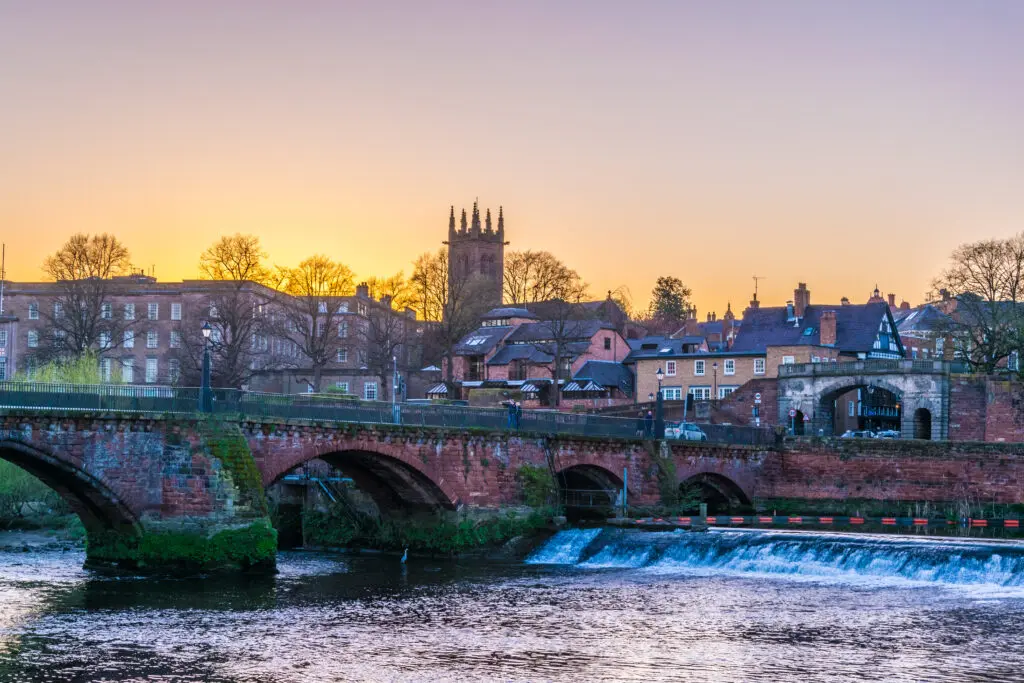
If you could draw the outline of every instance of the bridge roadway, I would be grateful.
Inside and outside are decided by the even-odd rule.
[[[195,414],[199,392],[167,388],[107,387],[94,393],[0,385],[0,457],[27,469],[65,497],[80,516],[89,532],[89,561],[155,565],[199,558],[200,564],[242,566],[273,563],[273,532],[270,528],[263,489],[315,458],[342,469],[386,511],[499,509],[522,505],[520,473],[525,466],[552,471],[565,490],[606,490],[610,504],[625,486],[632,506],[653,506],[679,487],[698,491],[714,510],[771,509],[778,504],[829,507],[823,512],[839,514],[837,506],[875,501],[945,505],[961,501],[1024,502],[1024,453],[1009,444],[944,444],[924,442],[805,442],[764,445],[654,441],[637,438],[635,420],[527,411],[519,431],[509,430],[505,411],[433,406],[402,406],[397,420],[390,404],[338,403],[220,391],[213,417]]]

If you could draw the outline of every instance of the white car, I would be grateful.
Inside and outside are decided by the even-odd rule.
[[[691,440],[698,441],[707,441],[708,438],[705,432],[696,425],[691,423],[666,423],[665,438],[670,439]]]

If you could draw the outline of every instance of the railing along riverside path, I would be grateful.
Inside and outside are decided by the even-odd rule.
[[[587,436],[629,440],[651,437],[636,419],[542,410],[523,410],[515,425],[510,421],[508,409],[429,404],[375,402],[317,394],[285,395],[225,389],[214,389],[213,413],[253,418],[278,418],[361,424],[393,424],[439,428],[467,428],[497,431]],[[59,412],[102,412],[132,414],[191,414],[199,411],[200,388],[193,387],[59,384],[0,382],[0,410],[23,409]],[[709,441],[737,444],[768,445],[775,443],[775,433],[764,428],[705,425]]]
[[[878,359],[841,362],[830,362],[791,364],[779,365],[779,377],[829,376],[885,374],[949,374],[963,371],[961,363],[933,360]]]

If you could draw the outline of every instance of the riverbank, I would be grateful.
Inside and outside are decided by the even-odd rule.
[[[32,552],[56,550],[65,551],[85,549],[85,539],[84,532],[72,527],[46,529],[27,529],[5,530],[0,531],[0,552]]]

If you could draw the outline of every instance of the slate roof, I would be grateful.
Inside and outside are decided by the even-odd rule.
[[[901,315],[897,319],[897,326],[900,333],[911,332],[932,332],[947,329],[950,323],[950,318],[933,305],[927,304],[918,308],[907,311],[900,311]]]
[[[500,307],[489,310],[482,318],[484,320],[497,320],[515,318],[537,320],[536,316],[528,310],[524,308],[510,307]]]
[[[626,317],[621,308],[612,299],[606,299],[578,303],[574,308],[584,316],[593,319],[598,319],[618,325],[625,321]],[[566,304],[556,300],[550,300],[526,304],[527,308],[540,319],[549,319],[558,317]]]
[[[804,317],[795,325],[793,321],[787,319],[787,309],[783,307],[773,307],[749,309],[745,312],[742,330],[737,336],[731,352],[764,352],[770,346],[820,346],[820,314],[825,311],[834,311],[836,316],[837,338],[836,348],[845,353],[868,353],[872,351],[882,319],[888,315],[888,304],[883,302],[855,305],[811,305],[806,308]]]
[[[633,389],[633,373],[621,363],[610,361],[602,361],[592,360],[586,362],[573,377],[574,381],[587,380],[604,387],[615,387],[627,395],[632,395]]]
[[[511,328],[507,326],[499,326],[497,327],[481,327],[468,334],[457,343],[453,350],[454,355],[460,356],[467,355],[484,355],[494,349],[509,332]]]
[[[623,361],[625,363],[632,363],[639,359],[658,359],[665,358],[669,359],[694,357],[731,356],[745,355],[741,352],[736,352],[732,350],[716,352],[712,351],[686,351],[697,341],[702,343],[706,340],[701,337],[694,337],[674,338],[659,336],[654,336],[636,340],[630,340],[631,351]]]
[[[561,323],[539,322],[519,325],[505,341],[510,344],[526,343],[551,340],[554,332],[560,332]],[[573,320],[565,322],[564,339],[590,340],[599,330],[614,330],[614,326],[599,320]]]

